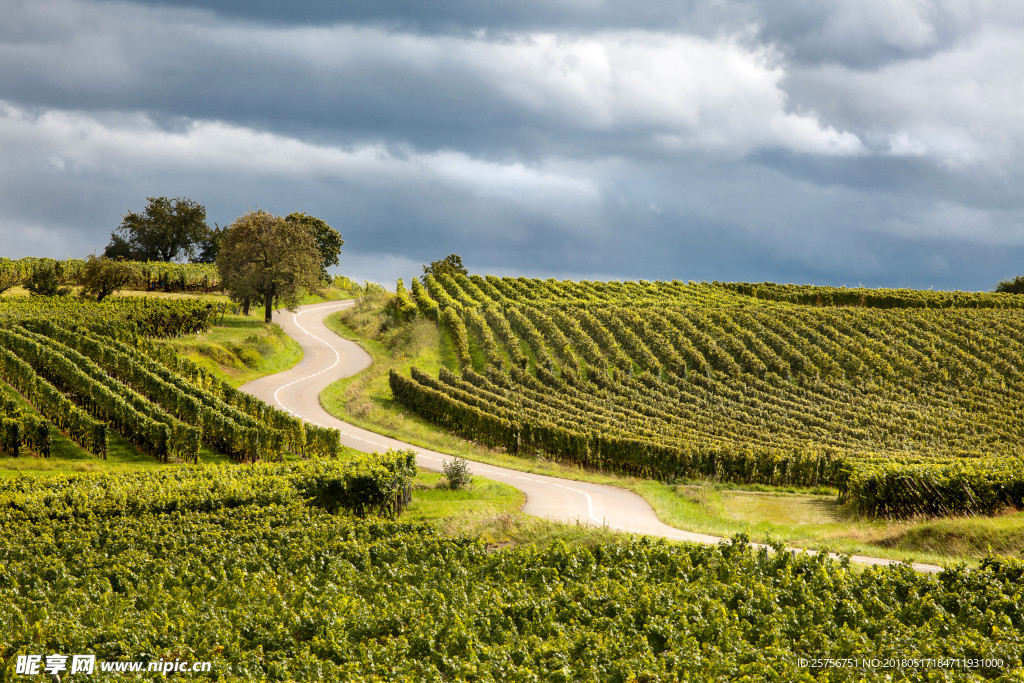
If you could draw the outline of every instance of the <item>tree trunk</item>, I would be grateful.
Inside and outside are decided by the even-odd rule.
[[[244,298],[242,303],[243,311],[243,316],[249,316],[250,312],[250,300],[247,296],[246,298]]]
[[[264,295],[265,301],[265,323],[268,324],[272,322],[272,314],[274,298],[276,288],[273,284],[266,288]]]

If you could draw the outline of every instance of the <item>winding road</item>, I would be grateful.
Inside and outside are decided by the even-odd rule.
[[[329,314],[354,305],[352,300],[301,306],[296,312],[274,311],[274,318],[300,345],[304,353],[303,359],[290,370],[260,378],[244,385],[240,389],[311,423],[340,430],[342,444],[366,452],[394,449],[413,449],[417,454],[417,463],[421,468],[440,471],[443,462],[452,456],[402,442],[346,423],[327,413],[320,404],[319,394],[333,382],[360,372],[372,363],[371,356],[357,344],[340,337],[326,327],[324,320]],[[650,505],[639,495],[618,487],[569,480],[523,472],[477,462],[468,462],[472,474],[510,484],[527,495],[523,513],[564,522],[576,522],[682,541],[717,545],[725,538],[688,532],[669,526],[659,521]],[[873,565],[895,564],[890,560],[853,555],[850,561]],[[942,569],[936,565],[914,564],[916,571],[935,573]]]

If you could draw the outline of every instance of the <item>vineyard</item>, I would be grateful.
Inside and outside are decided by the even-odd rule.
[[[405,451],[338,459],[338,432],[304,423],[236,389],[156,341],[206,330],[225,309],[193,298],[113,298],[97,303],[77,298],[0,298],[0,377],[35,408],[0,395],[0,444],[7,456],[46,456],[55,429],[100,458],[113,431],[170,467],[116,474],[0,479],[0,681],[16,681],[19,655],[89,653],[101,660],[210,661],[213,669],[190,680],[625,680],[1017,680],[1024,661],[1021,560],[988,557],[975,571],[953,565],[937,575],[918,575],[907,565],[853,569],[848,561],[751,548],[743,537],[712,547],[637,539],[495,549],[467,536],[447,537],[435,526],[396,519],[415,500],[415,453]],[[973,306],[932,295],[927,304],[849,307],[800,303],[788,289],[756,297],[732,287],[675,283],[587,283],[432,276],[398,289],[385,308],[391,325],[422,316],[439,324],[452,369],[390,376],[394,397],[435,423],[516,453],[538,452],[594,467],[655,477],[709,476],[729,480],[833,485],[875,512],[981,509],[1020,501],[1020,323],[1013,299],[980,296]],[[251,465],[195,465],[202,444]],[[823,658],[856,664],[826,669]],[[934,500],[910,496],[923,485]],[[284,463],[289,453],[317,457]]]
[[[153,339],[202,332],[224,312],[223,307],[192,299],[118,298],[98,303],[67,297],[6,298],[0,302],[0,378],[23,396],[39,414],[19,407],[13,399],[0,401],[0,447],[10,457],[26,452],[48,456],[54,428],[85,450],[105,459],[110,429],[124,436],[133,446],[163,462],[197,463],[202,443],[239,461],[279,461],[288,452],[305,456],[336,457],[339,447],[337,431],[307,424],[244,393],[190,361],[154,344]]]
[[[977,571],[954,567],[937,576],[917,575],[907,566],[856,571],[827,557],[753,551],[741,539],[715,547],[635,540],[593,546],[519,547],[492,553],[479,541],[444,536],[430,525],[330,513],[363,502],[371,513],[408,483],[409,454],[394,453],[351,465],[323,461],[286,465],[184,467],[123,477],[109,475],[0,482],[0,538],[16,540],[2,545],[0,575],[0,681],[22,680],[13,672],[18,654],[87,652],[104,659],[211,661],[212,671],[188,680],[556,680],[560,681],[753,680],[1014,680],[1024,657],[1020,561],[990,559]],[[824,657],[856,661],[856,668],[815,668],[809,663]],[[871,662],[904,661],[896,669]]]
[[[846,500],[867,513],[885,515],[988,513],[1024,503],[1024,299],[1011,295],[738,284],[663,282],[575,282],[440,274],[400,285],[387,311],[395,321],[421,315],[438,322],[453,362],[436,377],[413,368],[410,377],[393,372],[389,381],[396,401],[436,424],[479,442],[523,454],[537,453],[599,469],[666,480],[703,477],[742,483],[835,487]]]
[[[153,261],[146,262],[124,261],[125,265],[131,270],[131,278],[125,285],[126,289],[142,291],[208,293],[220,290],[220,277],[216,264],[184,263]],[[26,257],[14,260],[0,257],[0,275],[8,273],[20,281],[25,280],[37,268],[44,265],[55,265],[61,285],[81,285],[86,263],[85,259],[68,259],[57,261],[42,258]]]

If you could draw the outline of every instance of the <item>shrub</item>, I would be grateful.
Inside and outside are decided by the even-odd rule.
[[[472,475],[465,459],[456,456],[453,460],[445,461],[442,466],[444,474],[448,481],[449,488],[453,490],[457,490],[469,488],[472,482]]]
[[[995,292],[1011,293],[1016,294],[1024,294],[1024,276],[1018,276],[1013,279],[1000,282],[995,289]]]
[[[33,271],[25,280],[23,284],[30,293],[36,296],[65,296],[70,292],[69,288],[61,287],[61,269],[59,264],[49,260],[35,267]]]

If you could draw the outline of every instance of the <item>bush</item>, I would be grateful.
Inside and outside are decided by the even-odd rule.
[[[455,490],[465,489],[470,487],[472,482],[472,475],[465,459],[456,456],[453,460],[448,461],[444,461],[442,467],[450,489]]]
[[[247,367],[256,367],[262,359],[260,352],[256,349],[251,347],[244,347],[235,349],[235,354]]]
[[[1019,294],[1024,294],[1024,276],[1018,276],[1013,279],[1000,282],[995,289],[996,292]]]
[[[61,287],[61,266],[55,262],[47,260],[34,268],[33,272],[26,278],[23,284],[32,295],[39,296],[65,296],[71,292],[69,288]]]

